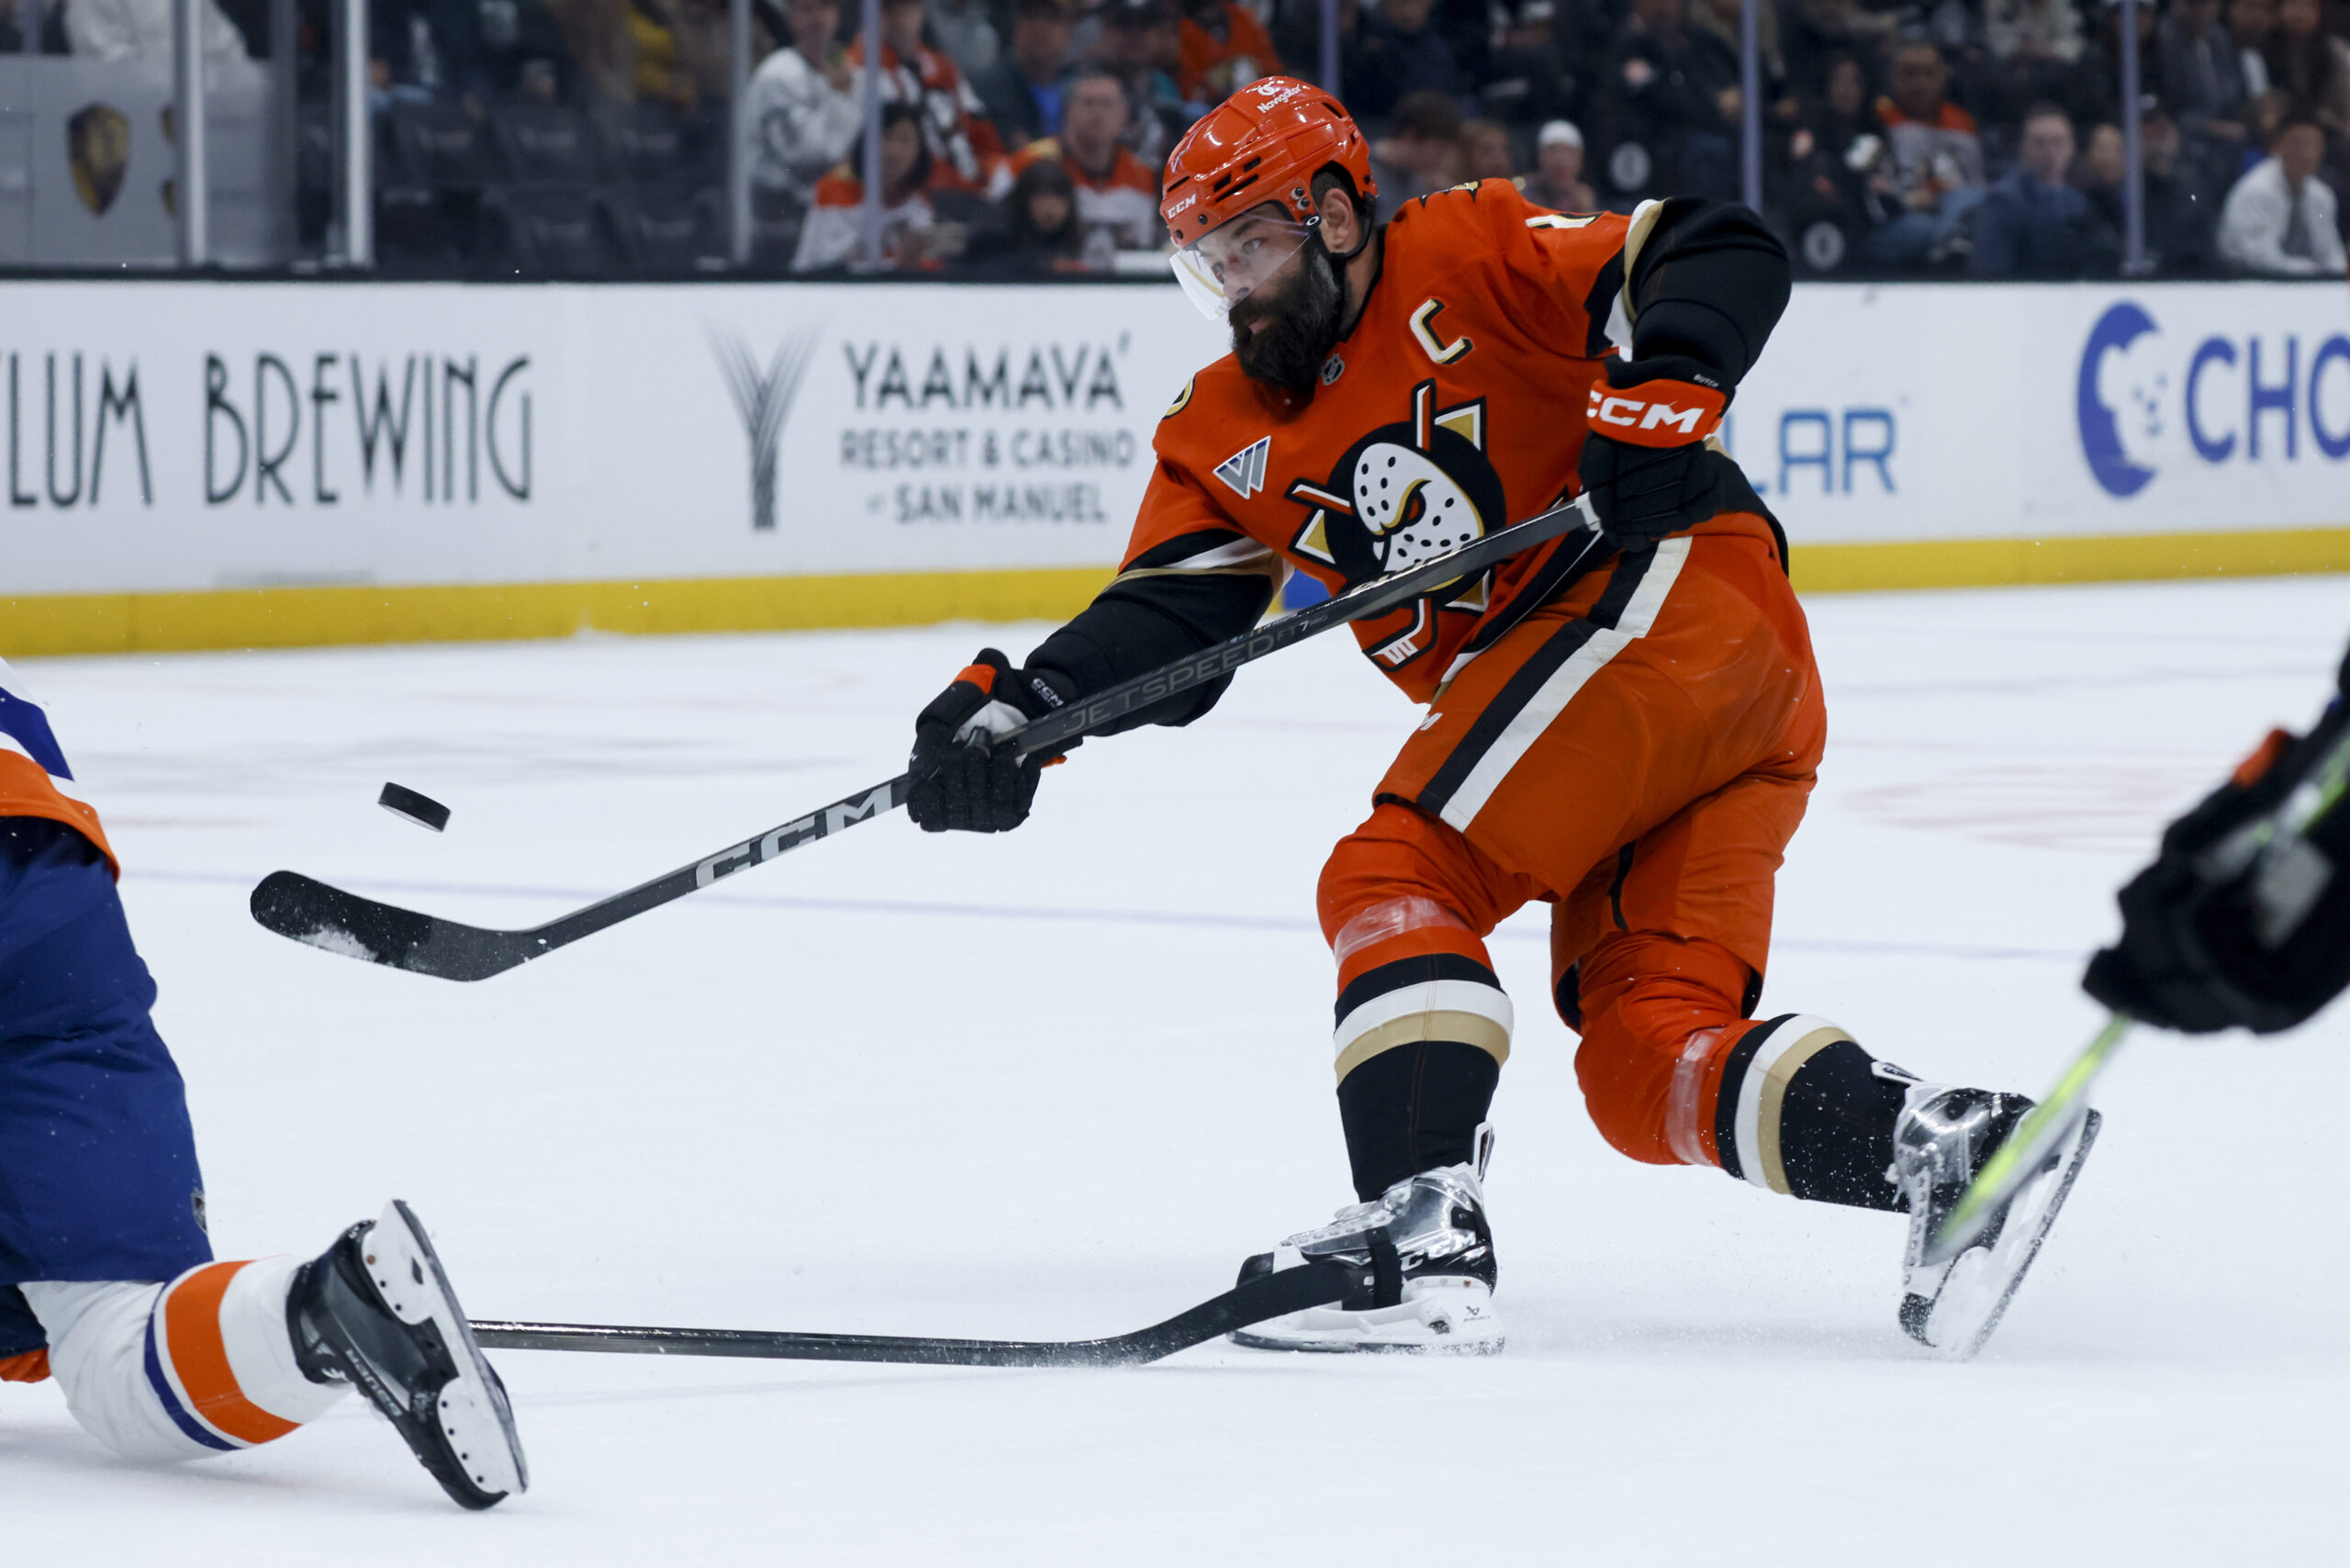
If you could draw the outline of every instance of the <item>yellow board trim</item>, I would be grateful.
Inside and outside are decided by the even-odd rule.
[[[277,587],[173,593],[0,597],[0,657],[380,643],[561,637],[587,631],[629,633],[743,632],[922,624],[946,621],[1065,620],[1080,610],[1113,574],[1091,568],[498,585]]]
[[[2349,572],[2350,527],[2130,535],[2076,535],[2042,538],[1792,545],[1792,577],[1799,592],[1812,593]]]
[[[0,597],[0,656],[557,637],[589,630],[626,633],[799,630],[921,624],[953,620],[1063,620],[1078,612],[1113,575],[1107,567],[806,577],[493,585],[279,587],[179,592]],[[2350,527],[2213,532],[1795,545],[1793,581],[1806,593],[2350,572]]]

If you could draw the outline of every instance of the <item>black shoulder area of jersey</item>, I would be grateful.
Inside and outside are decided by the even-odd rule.
[[[1684,354],[1715,367],[1734,386],[1754,364],[1791,297],[1791,274],[1785,249],[1752,210],[1736,204],[1685,197],[1670,199],[1633,261],[1627,286],[1634,315],[1633,359]]]

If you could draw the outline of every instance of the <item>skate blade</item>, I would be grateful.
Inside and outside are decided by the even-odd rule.
[[[1924,1318],[1925,1340],[1940,1359],[1961,1362],[1976,1357],[1999,1325],[2063,1206],[2101,1127],[2101,1114],[2090,1109],[2054,1169],[2026,1186],[2012,1204],[2001,1226],[2000,1238],[1988,1249],[1972,1249],[1954,1260]]]
[[[1310,1309],[1231,1333],[1232,1342],[1253,1349],[1326,1354],[1362,1353],[1474,1356],[1498,1353],[1505,1345],[1503,1327],[1482,1282],[1470,1281],[1458,1287],[1434,1287],[1395,1306],[1354,1312],[1334,1307]]]
[[[440,1390],[435,1421],[452,1453],[481,1496],[458,1500],[483,1508],[529,1487],[528,1466],[503,1386],[484,1355],[425,1230],[403,1200],[394,1199],[363,1242],[363,1253],[386,1306],[404,1324],[432,1324],[456,1365],[456,1375]]]

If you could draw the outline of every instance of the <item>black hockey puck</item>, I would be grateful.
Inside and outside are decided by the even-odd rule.
[[[451,817],[451,809],[422,794],[388,781],[383,786],[378,803],[395,814],[437,833],[444,830]]]

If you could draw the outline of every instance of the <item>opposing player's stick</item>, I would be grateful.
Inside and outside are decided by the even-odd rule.
[[[1120,1336],[1075,1341],[1024,1341],[662,1327],[636,1327],[476,1320],[471,1326],[483,1347],[499,1349],[997,1367],[1111,1367],[1150,1362],[1267,1319],[1342,1300],[1355,1283],[1350,1272],[1329,1263],[1310,1263],[1259,1277],[1152,1327]]]
[[[912,779],[904,774],[536,928],[509,930],[478,928],[364,898],[293,871],[274,871],[257,885],[249,902],[254,920],[273,932],[333,953],[457,981],[484,980],[859,823],[882,815],[904,804]],[[1598,519],[1583,497],[1415,566],[1384,576],[1114,687],[1023,727],[996,744],[1014,744],[1022,756],[1058,748],[1120,719],[1345,622],[1385,612],[1580,528],[1593,531],[1582,550],[1596,549]]]
[[[2335,873],[2333,859],[2310,839],[2350,797],[2350,732],[2339,734],[2293,789],[2268,809],[2241,823],[2195,856],[2192,868],[2206,891],[2240,886],[2251,935],[2272,954],[2300,935]],[[1975,1238],[2087,1111],[2087,1092],[2116,1054],[2132,1021],[2118,1011],[2066,1068],[2057,1082],[1978,1172],[1926,1251],[1929,1263],[1954,1256]]]
[[[1926,1249],[1925,1261],[1935,1264],[1953,1257],[1975,1240],[1991,1221],[2039,1170],[2044,1158],[2076,1127],[2088,1110],[2088,1092],[2114,1057],[2132,1021],[2116,1012],[2069,1064],[2050,1091],[2028,1112],[2010,1136],[1984,1164]]]

